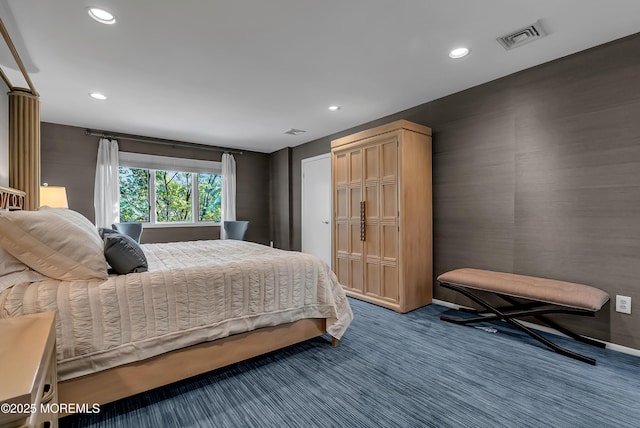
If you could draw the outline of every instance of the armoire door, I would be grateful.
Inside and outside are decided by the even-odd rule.
[[[365,278],[365,294],[376,297],[381,296],[382,288],[380,263],[381,259],[380,248],[380,200],[379,196],[380,184],[380,145],[376,142],[363,148],[364,155],[363,164],[364,189],[363,193],[364,211],[364,260],[365,268],[364,272]]]
[[[362,169],[362,149],[358,149],[334,152],[334,193],[335,209],[334,244],[336,248],[335,255],[335,269],[339,282],[347,288],[359,293],[364,293],[363,256],[363,243],[361,236]]]
[[[375,138],[355,149],[334,152],[335,208],[335,217],[336,273],[340,282],[352,292],[371,296],[395,304],[399,303],[398,234],[398,196],[397,187],[398,141],[396,135]]]
[[[347,151],[333,152],[333,175],[334,239],[334,254],[333,267],[339,282],[345,287],[351,287],[349,283],[349,213],[348,190],[348,167],[349,155]]]
[[[365,224],[364,257],[365,263],[365,294],[381,298],[392,303],[399,303],[398,237],[398,199],[397,185],[398,141],[396,135],[382,138],[377,138],[374,144],[364,147],[363,175],[364,180]]]

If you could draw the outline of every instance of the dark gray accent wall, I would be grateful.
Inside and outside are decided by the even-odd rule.
[[[292,205],[290,200],[291,190],[291,148],[286,148],[270,154],[270,187],[271,195],[270,205],[271,227],[271,237],[274,247],[289,250],[291,247],[291,215]]]
[[[330,152],[330,140],[324,139],[314,143],[310,143],[292,148],[291,159],[291,193],[292,215],[291,237],[292,249],[300,251],[302,239],[301,234],[301,212],[302,202],[301,198],[302,188],[302,183],[301,176],[302,172],[301,163],[303,159],[312,157]]]
[[[41,143],[42,181],[54,185],[66,186],[69,206],[93,221],[94,217],[93,199],[96,161],[99,137],[85,135],[85,128],[47,123],[41,123]],[[269,154],[246,152],[242,155],[235,155],[236,163],[237,219],[251,221],[246,236],[247,240],[268,245],[270,238]],[[160,145],[123,139],[118,140],[120,151],[218,161],[221,159],[221,153],[202,149]],[[142,243],[164,242],[209,239],[218,239],[220,232],[218,226],[182,227],[148,228],[143,231]]]
[[[616,293],[629,296],[640,305],[640,226],[640,47],[640,33],[623,39],[532,68],[292,149],[292,243],[294,249],[300,249],[300,159],[329,152],[332,139],[398,119],[406,119],[433,128],[434,274],[460,267],[472,267],[519,273],[589,284],[605,290],[615,299]],[[615,312],[614,305],[607,305],[595,319],[580,318],[572,321],[577,330],[595,337],[640,350],[640,310],[628,315]],[[469,302],[436,286],[434,298],[462,304]]]

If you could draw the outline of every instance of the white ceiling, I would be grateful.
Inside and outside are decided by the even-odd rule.
[[[640,31],[640,0],[320,0],[94,0],[0,0],[0,12],[40,95],[42,121],[141,135],[266,152],[294,146],[451,94],[482,83]],[[494,39],[539,20],[549,36],[507,52]],[[85,6],[101,6],[116,15],[117,23],[109,27],[89,19]],[[449,60],[447,53],[457,46],[468,46],[471,54],[462,60]],[[87,96],[92,90],[104,93],[109,99],[101,102]],[[291,127],[308,132],[297,136],[282,134]],[[11,66],[6,49],[0,52],[2,64]],[[12,80],[20,80],[17,72],[4,68]],[[326,110],[333,103],[343,107],[337,113]]]

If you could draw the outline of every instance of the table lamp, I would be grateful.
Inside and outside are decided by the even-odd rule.
[[[67,196],[65,187],[61,186],[50,186],[45,182],[44,185],[40,186],[40,207],[45,206],[56,208],[68,208]]]

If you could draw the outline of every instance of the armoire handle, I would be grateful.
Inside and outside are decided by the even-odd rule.
[[[365,216],[366,202],[361,200],[360,205],[360,239],[361,241],[365,241],[366,236],[365,229],[366,224],[365,223],[366,221]]]

